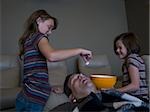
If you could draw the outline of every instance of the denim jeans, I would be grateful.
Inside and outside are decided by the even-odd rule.
[[[16,99],[16,112],[42,112],[43,111],[44,105],[39,104],[34,102],[29,101],[26,97],[20,94],[19,93]]]

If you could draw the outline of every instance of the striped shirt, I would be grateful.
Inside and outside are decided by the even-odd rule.
[[[130,54],[127,58],[122,67],[123,75],[123,86],[126,86],[131,83],[131,82],[128,71],[128,67],[131,65],[132,65],[138,68],[139,72],[140,82],[140,89],[139,89],[135,91],[128,92],[129,94],[139,97],[148,99],[148,87],[146,81],[146,71],[144,62],[142,58],[137,54]]]
[[[30,100],[34,102],[36,102],[44,105],[46,102],[50,94],[50,86],[48,82],[48,71],[46,58],[43,56],[39,50],[38,45],[39,41],[43,38],[47,38],[44,34],[40,33],[36,33],[31,36],[32,37],[27,38],[24,44],[24,52],[25,50],[24,57],[24,69],[23,86],[23,92],[26,97]]]

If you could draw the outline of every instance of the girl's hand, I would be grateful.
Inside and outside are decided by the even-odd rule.
[[[92,52],[90,50],[82,49],[81,50],[80,56],[81,54],[81,56],[85,56],[87,60],[91,59],[92,57]]]
[[[92,52],[91,51],[82,49],[80,56],[82,56],[82,57],[86,64],[87,66],[89,63],[89,61],[92,57]]]
[[[51,89],[51,91],[58,94],[62,94],[63,93],[63,89],[62,88],[57,86],[53,86]]]

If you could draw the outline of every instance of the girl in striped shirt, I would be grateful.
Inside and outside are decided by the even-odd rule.
[[[77,55],[81,55],[86,57],[84,58],[91,58],[92,54],[93,53],[89,50],[78,48],[61,50],[57,50],[52,47],[49,43],[49,41],[48,37],[57,27],[57,19],[48,14],[45,10],[38,10],[34,12],[33,12],[27,21],[25,30],[19,41],[20,53],[20,57],[22,58],[24,66],[23,69],[23,80],[22,89],[20,93],[18,95],[16,101],[16,111],[19,112],[42,112],[51,92],[51,91],[56,92],[60,92],[62,91],[58,88],[53,88],[49,85],[48,78],[48,74],[47,61],[52,62],[60,61],[71,57]]]
[[[122,87],[117,89],[118,91],[122,92],[126,92],[130,94],[140,98],[143,99],[147,99],[148,101],[148,86],[146,80],[145,65],[143,59],[139,56],[140,48],[139,42],[135,34],[131,32],[126,32],[128,33],[123,33],[116,37],[114,41],[114,51],[119,58],[123,61],[122,68],[123,78]]]

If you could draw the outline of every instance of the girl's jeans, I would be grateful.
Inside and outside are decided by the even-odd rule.
[[[16,112],[42,112],[44,107],[44,105],[40,105],[40,104],[29,101],[27,98],[20,94],[17,96],[16,103]]]

